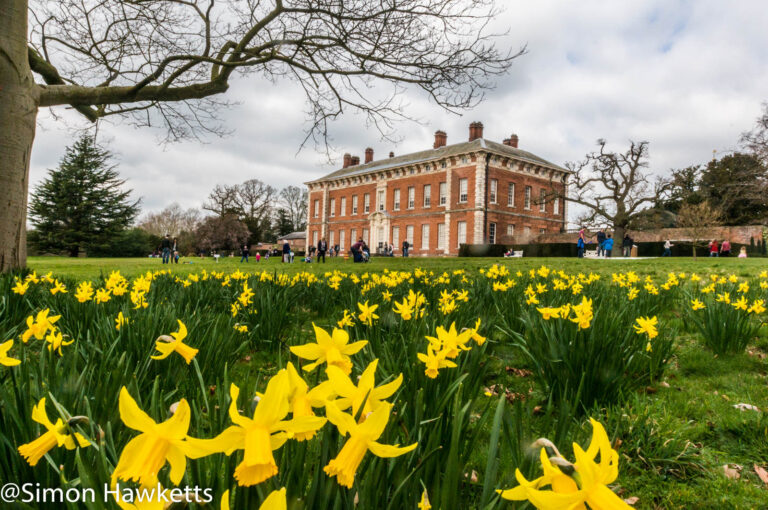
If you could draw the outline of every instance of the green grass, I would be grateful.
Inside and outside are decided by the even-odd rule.
[[[615,445],[620,455],[620,495],[640,498],[634,507],[643,509],[670,508],[768,508],[768,487],[754,474],[753,464],[768,465],[768,331],[763,325],[758,342],[751,343],[747,353],[718,357],[703,349],[699,335],[686,325],[677,310],[664,310],[664,318],[680,331],[672,360],[662,383],[635,393],[625,404],[591,412],[606,425],[609,436],[621,442]],[[74,259],[55,257],[30,257],[29,268],[40,274],[52,271],[54,276],[67,278],[70,289],[77,280],[92,279],[118,268],[127,277],[167,267],[180,275],[201,270],[234,271],[311,271],[319,274],[335,269],[350,272],[410,271],[417,267],[438,272],[463,269],[474,270],[500,261],[515,273],[544,265],[569,272],[598,272],[608,281],[611,272],[633,270],[642,276],[664,277],[669,272],[694,272],[705,277],[713,272],[752,277],[768,267],[768,259],[708,259],[664,258],[634,260],[411,258],[374,258],[370,264],[354,264],[341,258],[328,259],[327,264],[282,264],[276,257],[268,262],[240,264],[238,258],[225,258],[216,263],[211,259],[181,259],[181,265],[163,266],[158,259]],[[486,378],[482,385],[506,389],[523,398],[521,409],[524,438],[532,440],[543,434],[554,440],[557,423],[548,414],[532,413],[535,406],[546,405],[532,375],[521,376],[511,368],[530,369],[530,364],[508,345],[497,344],[486,360]],[[272,351],[251,349],[231,369],[231,380],[253,380],[273,372],[285,363],[285,348]],[[291,343],[310,335],[310,323],[323,313],[309,304],[296,310],[285,327]],[[512,486],[519,459],[508,450],[499,449],[499,479]],[[591,429],[588,425],[562,436],[561,451],[572,459],[569,441],[587,443]],[[486,448],[471,452],[469,465],[482,475],[486,470]],[[739,480],[725,478],[723,464],[738,464],[744,467]],[[492,434],[493,408],[488,421],[483,425],[479,442],[487,442]],[[741,403],[754,404],[763,411],[740,411],[732,406]],[[485,404],[480,403],[472,411],[478,415]]]
[[[163,266],[160,259],[140,258],[78,258],[56,257],[29,257],[28,267],[40,273],[51,271],[57,275],[72,278],[90,279],[119,268],[126,277],[132,277],[144,272],[170,267],[174,273],[184,274],[202,270],[233,271],[237,269],[252,271],[267,269],[289,272],[308,271],[319,273],[334,269],[359,272],[377,272],[385,269],[409,271],[416,267],[435,270],[472,269],[485,266],[500,261],[511,268],[518,268],[523,271],[545,265],[570,272],[579,271],[605,272],[634,270],[642,274],[663,275],[670,271],[698,272],[704,274],[714,271],[734,272],[738,276],[749,276],[757,270],[768,267],[768,259],[762,258],[739,259],[735,258],[660,258],[629,260],[620,260],[561,258],[515,258],[511,259],[481,258],[373,257],[370,263],[356,264],[342,258],[328,258],[326,263],[302,263],[298,257],[293,264],[283,264],[277,256],[257,264],[252,257],[248,264],[239,262],[239,257],[221,258],[217,264],[212,258],[181,258],[179,264]]]

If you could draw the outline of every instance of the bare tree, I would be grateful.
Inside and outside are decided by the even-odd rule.
[[[227,214],[223,216],[210,216],[204,219],[199,225],[196,231],[195,236],[197,247],[202,250],[209,251],[228,250],[235,251],[246,243],[250,234],[246,225],[242,222],[233,214]]]
[[[203,203],[202,208],[212,212],[219,216],[223,216],[229,213],[233,213],[238,211],[238,186],[220,185],[216,185],[209,195],[207,201]]]
[[[521,52],[500,52],[495,45],[499,35],[488,32],[496,13],[493,0],[274,0],[4,0],[0,4],[0,189],[0,272],[26,264],[25,231],[29,164],[38,108],[69,105],[91,121],[112,115],[124,118],[140,126],[165,125],[169,141],[205,132],[224,133],[228,129],[214,122],[220,102],[214,98],[227,90],[234,73],[253,74],[273,81],[290,80],[301,85],[308,105],[308,125],[305,141],[325,142],[330,121],[349,110],[362,112],[382,133],[390,130],[392,119],[405,116],[399,96],[405,87],[420,88],[439,106],[452,110],[474,106]]]
[[[264,183],[258,179],[250,179],[236,187],[235,203],[239,211],[241,218],[249,221],[260,220],[269,215],[277,190],[270,185]]]
[[[768,102],[763,104],[763,111],[761,116],[757,119],[756,124],[752,130],[742,134],[741,138],[741,142],[744,147],[756,156],[762,160],[764,164],[768,165]]]
[[[151,234],[158,236],[162,236],[167,233],[175,237],[182,232],[193,232],[197,227],[200,221],[200,211],[195,208],[191,208],[184,210],[178,203],[174,203],[157,213],[147,213],[139,222],[138,227]]]
[[[682,229],[685,235],[691,239],[693,254],[693,258],[696,258],[696,248],[702,245],[703,241],[711,237],[710,232],[711,228],[721,224],[722,212],[718,209],[714,207],[706,200],[697,204],[684,203],[681,207],[677,217],[677,226]]]
[[[566,167],[573,172],[565,195],[558,195],[566,200],[583,206],[587,209],[582,220],[587,224],[599,224],[606,223],[613,228],[615,242],[621,242],[628,226],[637,215],[649,206],[658,202],[664,197],[670,185],[666,180],[659,178],[652,180],[648,173],[648,142],[637,142],[631,141],[629,149],[623,153],[606,151],[606,141],[601,139],[597,142],[599,151],[588,153],[584,161],[567,163]]]
[[[308,201],[308,193],[307,189],[296,186],[287,186],[281,190],[279,195],[280,203],[285,212],[288,221],[292,224],[295,231],[300,231],[306,228],[307,211]]]

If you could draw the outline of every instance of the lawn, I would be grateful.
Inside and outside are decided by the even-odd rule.
[[[182,259],[179,265],[163,266],[158,259],[74,259],[35,256],[28,264],[36,276],[22,295],[12,290],[20,282],[0,276],[0,340],[17,339],[8,355],[22,360],[20,365],[0,368],[0,480],[22,480],[48,487],[97,487],[122,472],[127,443],[140,434],[117,402],[122,386],[157,423],[170,417],[169,406],[189,401],[189,437],[212,439],[233,424],[232,414],[249,415],[282,398],[295,425],[306,411],[331,420],[309,433],[312,439],[273,430],[274,460],[280,471],[255,484],[244,483],[242,445],[229,455],[211,450],[200,459],[190,456],[181,474],[156,465],[153,473],[165,487],[201,486],[213,490],[215,509],[227,489],[233,508],[257,508],[270,492],[285,486],[290,510],[321,508],[415,508],[425,490],[435,509],[533,508],[500,498],[494,491],[514,487],[517,467],[528,479],[541,476],[540,447],[530,447],[539,436],[551,439],[568,461],[574,461],[573,441],[586,449],[593,432],[589,417],[601,422],[618,457],[618,478],[606,481],[613,492],[637,508],[768,508],[768,480],[760,480],[760,468],[768,469],[768,314],[757,305],[768,300],[768,260],[663,258],[632,260],[411,258],[375,258],[366,265],[335,258],[320,264],[268,262],[241,264],[238,259]],[[69,425],[92,444],[75,450],[53,446],[34,467],[15,450],[47,430],[32,422],[32,406],[45,396],[50,419],[80,415],[89,418]],[[376,417],[388,422],[378,442],[416,448],[388,460],[368,450],[349,489],[329,465],[344,457],[344,437]],[[317,341],[313,325],[353,342],[368,341],[357,353],[340,350],[311,372],[310,348],[294,348]],[[50,328],[63,334],[63,342],[19,338],[30,328],[26,318],[46,308],[61,318]],[[198,352],[175,350],[163,359],[153,359],[158,336],[180,331],[180,320],[188,331],[184,341]],[[421,356],[441,355],[456,366],[438,364],[434,379]],[[634,328],[642,318],[656,317],[658,336]],[[57,281],[66,287],[67,293],[50,293]],[[232,405],[231,383],[241,390]],[[609,450],[601,450],[596,462],[606,460]],[[373,319],[365,304],[378,305]],[[741,334],[747,347],[733,347]],[[118,313],[128,320],[117,330]],[[702,310],[692,310],[693,300],[702,302]],[[117,269],[127,280],[109,274]],[[95,302],[99,289],[105,301]]]

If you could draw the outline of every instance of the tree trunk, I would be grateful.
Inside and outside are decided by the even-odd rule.
[[[39,94],[29,66],[27,48],[27,0],[3,0],[0,5],[0,273],[26,266],[26,230],[27,200],[30,158],[35,133]]]
[[[623,256],[623,240],[626,230],[626,225],[614,225],[614,234],[613,232],[614,240],[614,254],[619,253]]]

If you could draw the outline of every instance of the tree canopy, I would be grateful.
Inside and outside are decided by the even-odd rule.
[[[116,243],[122,234],[132,223],[138,212],[138,201],[130,201],[131,191],[124,189],[124,181],[120,180],[109,151],[98,146],[92,136],[84,135],[68,148],[58,167],[49,171],[49,175],[33,191],[30,202],[30,220],[36,231],[35,240],[38,251],[63,252],[75,257],[84,252],[93,254],[110,250],[110,245]]]

